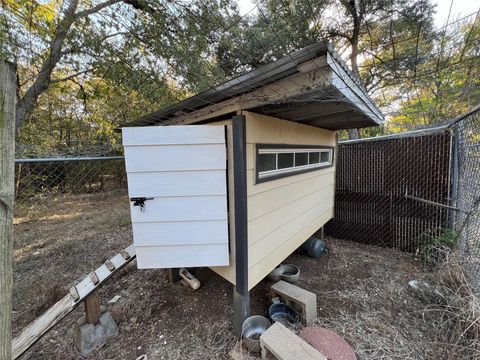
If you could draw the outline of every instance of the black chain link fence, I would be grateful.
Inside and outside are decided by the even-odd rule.
[[[334,220],[330,221],[325,228],[326,234],[336,237],[374,245],[390,247],[409,252],[418,252],[428,239],[437,237],[443,230],[449,227],[451,211],[441,206],[450,204],[450,175],[449,162],[452,136],[449,130],[444,128],[397,135],[343,142],[339,144],[337,155],[336,192]]]
[[[435,128],[374,138],[341,142],[338,147],[335,208],[334,218],[325,227],[325,233],[330,236],[369,244],[394,248],[420,255],[428,262],[435,263],[455,247],[475,290],[480,291],[480,205],[480,107],[472,111],[459,117],[448,124]]]

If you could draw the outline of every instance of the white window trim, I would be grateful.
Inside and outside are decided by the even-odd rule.
[[[265,154],[276,154],[276,169],[272,170],[262,171],[257,172],[258,179],[263,179],[279,175],[287,174],[292,173],[292,174],[306,170],[310,169],[321,168],[333,165],[333,149],[329,148],[263,148],[258,150],[258,155]],[[321,158],[321,152],[328,153],[328,161],[310,164],[299,166],[294,166],[286,168],[278,169],[278,154],[283,153],[294,153],[293,164],[295,164],[295,153],[319,153],[319,161]],[[308,161],[310,161],[310,157],[308,155]]]

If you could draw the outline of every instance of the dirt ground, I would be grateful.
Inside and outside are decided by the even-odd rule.
[[[318,298],[318,323],[335,331],[345,338],[354,349],[359,359],[442,359],[446,345],[438,343],[435,331],[439,318],[409,292],[407,282],[412,279],[428,279],[432,277],[409,255],[391,250],[359,244],[343,240],[328,239],[328,253],[316,260],[295,253],[285,261],[295,264],[302,270],[298,285],[316,293]],[[131,243],[132,239],[127,196],[122,191],[114,193],[59,197],[46,200],[40,205],[17,208],[15,221],[14,270],[14,335],[67,293],[69,287],[106,259]],[[196,273],[203,286],[195,293],[180,285],[168,283],[166,271],[160,270],[138,270],[133,262],[100,289],[102,303],[109,308],[119,327],[120,335],[88,358],[95,359],[134,359],[145,353],[149,359],[226,359],[236,340],[231,336],[232,298],[233,286],[208,269],[199,269]],[[74,322],[82,315],[83,308],[79,307],[62,321],[23,355],[22,359],[80,359],[73,341]],[[251,294],[252,314],[265,314],[268,307],[267,288],[272,284],[265,280],[255,287]],[[121,299],[113,306],[106,303],[117,294]]]

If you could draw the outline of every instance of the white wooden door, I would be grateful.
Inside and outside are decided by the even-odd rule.
[[[227,207],[225,127],[208,125],[188,125],[186,126],[163,126],[122,128],[129,196],[131,198],[145,198],[143,207],[131,200],[131,216],[138,268],[166,268],[212,266],[229,266]]]

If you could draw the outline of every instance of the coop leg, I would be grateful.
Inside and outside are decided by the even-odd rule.
[[[98,290],[94,290],[84,301],[85,309],[85,315],[77,321],[74,334],[74,340],[77,348],[82,356],[88,356],[90,353],[104,345],[109,339],[117,336],[119,332],[118,328],[110,313],[104,309],[101,308]]]
[[[241,335],[241,328],[244,321],[249,315],[250,301],[248,292],[244,295],[240,294],[237,288],[234,288],[234,295],[233,297],[234,307],[233,328],[235,336],[240,337]]]
[[[241,327],[243,322],[249,314],[248,263],[248,228],[247,199],[246,156],[246,119],[244,115],[237,115],[232,118],[233,146],[234,205],[234,212],[235,222],[234,226],[235,242],[235,268],[236,272],[235,276],[234,305],[234,314],[233,325],[234,335],[240,337],[241,335]]]
[[[168,271],[168,279],[170,283],[176,283],[180,281],[179,270],[178,268],[169,268]]]
[[[101,312],[100,302],[98,290],[94,290],[86,299],[84,303],[85,307],[85,319],[86,323],[95,325],[99,323]]]

